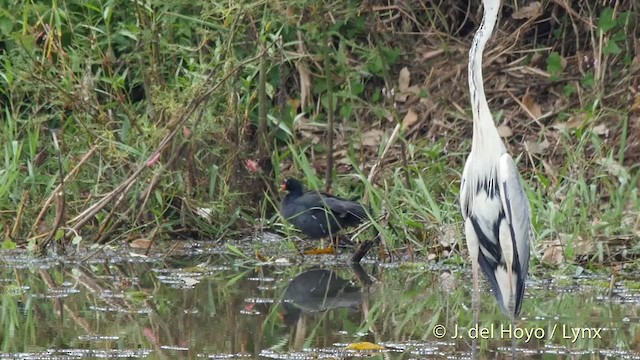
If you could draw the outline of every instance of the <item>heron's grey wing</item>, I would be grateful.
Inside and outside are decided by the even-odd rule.
[[[531,227],[531,222],[529,202],[524,191],[516,166],[511,156],[505,153],[501,156],[499,164],[498,175],[502,204],[511,235],[512,241],[517,254],[514,254],[514,263],[517,258],[517,263],[520,268],[516,296],[517,294],[516,303],[518,309],[524,292],[524,282],[527,277],[529,259],[530,255]]]

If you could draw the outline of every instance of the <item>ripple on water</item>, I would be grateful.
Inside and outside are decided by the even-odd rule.
[[[48,289],[47,293],[42,293],[34,294],[30,295],[35,298],[52,299],[56,299],[65,298],[71,295],[80,293],[80,290],[73,288],[68,288],[62,289],[58,288]]]
[[[369,357],[377,352],[346,350],[346,344],[363,339],[381,339],[375,343],[386,346],[379,358],[470,358],[469,339],[435,341],[429,324],[460,325],[467,329],[472,317],[469,309],[471,280],[468,265],[464,266],[418,261],[383,264],[365,262],[362,274],[347,266],[346,256],[290,257],[294,264],[286,267],[241,260],[228,262],[229,257],[211,256],[188,257],[155,263],[149,257],[141,264],[119,255],[115,259],[102,259],[101,266],[60,264],[52,270],[40,271],[40,264],[23,270],[4,266],[0,282],[4,290],[5,300],[15,311],[15,324],[30,322],[16,333],[26,333],[23,347],[35,353],[0,354],[0,358],[48,359],[113,358],[167,358],[190,357],[217,359],[239,359],[259,357],[278,359],[323,359]],[[576,357],[640,359],[640,355],[633,352],[640,322],[634,305],[640,303],[640,292],[631,281],[620,281],[610,290],[608,277],[543,276],[539,273],[527,282],[526,300],[519,323],[524,327],[540,327],[548,330],[557,324],[602,329],[602,339],[585,340],[576,345],[557,336],[533,343],[518,342],[518,357]],[[305,281],[298,292],[326,296],[328,303],[343,303],[351,306],[317,310],[304,299],[281,301],[293,279],[316,268],[331,270],[332,277]],[[505,321],[487,285],[483,280],[480,322],[487,325]],[[510,354],[509,342],[497,338],[478,342],[479,356]],[[61,332],[71,341],[64,346],[102,347],[106,350],[79,349],[40,351],[55,343]],[[351,290],[364,300],[356,304],[349,303]],[[445,279],[455,281],[448,291],[443,291]],[[63,305],[64,316],[60,316],[54,303]],[[68,297],[62,302],[52,302],[49,298]],[[149,314],[153,316],[122,316],[118,314]],[[113,347],[123,347],[136,350],[108,350]],[[32,296],[20,296],[25,292],[40,293]]]
[[[266,282],[274,282],[276,279],[272,277],[248,277],[247,280],[249,281]]]
[[[102,350],[80,349],[50,349],[43,352],[34,352],[6,353],[0,354],[0,359],[42,360],[63,360],[72,359],[95,358],[145,358],[153,351],[144,349],[134,350]]]
[[[198,358],[219,359],[238,359],[249,358],[254,357],[250,354],[241,353],[233,354],[226,354],[222,353],[214,354],[207,354],[201,353],[196,355]]]
[[[160,348],[164,350],[179,351],[189,351],[189,348],[187,347],[173,346],[165,345],[161,345]]]
[[[148,356],[151,352],[151,350],[141,349],[136,350],[106,349],[92,350],[94,349],[62,349],[57,351],[58,353],[65,354],[81,358],[143,358]]]
[[[84,335],[82,336],[78,336],[79,341],[80,340],[91,341],[113,341],[118,340],[121,338],[119,336],[99,335]]]
[[[328,359],[362,358],[368,358],[375,354],[387,353],[391,351],[387,350],[346,350],[342,346],[339,348],[312,348],[304,349],[301,351],[283,352],[279,352],[271,350],[262,350],[259,356],[275,359],[297,360]]]
[[[111,313],[134,314],[150,314],[154,311],[148,308],[138,309],[131,309],[121,308],[109,307],[89,306],[90,310],[98,312]]]

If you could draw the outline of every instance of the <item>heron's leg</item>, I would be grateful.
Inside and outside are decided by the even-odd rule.
[[[477,328],[478,324],[479,310],[479,282],[478,273],[479,269],[477,259],[472,259],[473,285],[472,301],[473,321],[472,327]],[[471,353],[474,360],[477,358],[476,353],[478,348],[477,341],[477,337],[472,338],[472,348]]]
[[[513,321],[515,314],[515,293],[513,285],[514,283],[512,266],[509,264],[507,267],[509,283],[509,287],[510,291],[509,300],[507,305],[509,313],[509,315]]]
[[[512,359],[515,359],[516,340],[515,336],[512,335],[515,330],[515,293],[513,287],[513,269],[510,263],[507,267],[509,283],[509,287],[510,291],[509,300],[507,305],[509,313],[510,320],[511,326],[511,343]]]
[[[474,313],[474,325],[477,324],[478,319],[479,307],[479,274],[478,276],[479,269],[477,259],[472,259],[473,284],[472,306]]]

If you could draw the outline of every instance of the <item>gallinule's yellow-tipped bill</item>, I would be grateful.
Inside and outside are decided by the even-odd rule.
[[[311,239],[317,239],[329,236],[333,241],[337,232],[341,229],[359,225],[368,218],[364,206],[354,201],[344,199],[317,191],[311,191],[305,192],[302,184],[297,179],[289,178],[283,182],[282,189],[289,193],[282,200],[280,208],[281,214],[294,226]]]

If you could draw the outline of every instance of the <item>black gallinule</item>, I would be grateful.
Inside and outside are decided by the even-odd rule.
[[[363,295],[360,287],[350,281],[340,277],[335,271],[322,269],[311,269],[298,274],[289,284],[283,295],[282,308],[285,310],[282,316],[284,323],[288,326],[296,325],[295,324],[302,314],[308,314],[321,312],[332,309],[339,308],[348,308],[357,309],[363,300]]]
[[[329,236],[334,243],[336,233],[342,229],[358,225],[367,219],[367,214],[364,206],[354,201],[344,199],[317,191],[311,191],[305,192],[303,186],[297,179],[289,178],[284,181],[282,189],[289,192],[282,201],[280,208],[281,214],[294,226],[311,239],[317,239]]]

